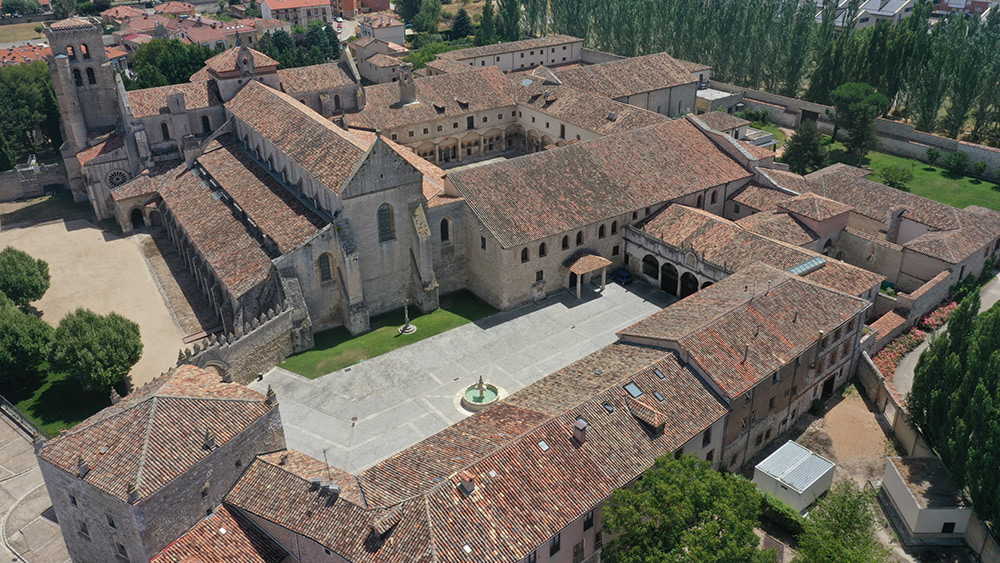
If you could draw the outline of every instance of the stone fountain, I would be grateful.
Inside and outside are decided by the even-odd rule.
[[[461,396],[461,404],[464,409],[472,412],[476,412],[490,406],[498,400],[500,395],[500,390],[494,385],[484,383],[483,377],[480,376],[477,383],[468,387]]]

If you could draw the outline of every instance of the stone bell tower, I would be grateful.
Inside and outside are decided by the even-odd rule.
[[[53,54],[50,68],[67,140],[71,140],[80,148],[86,145],[86,139],[79,139],[78,132],[81,126],[89,134],[106,132],[114,128],[119,118],[114,70],[108,62],[102,39],[102,27],[95,18],[75,17],[45,25],[45,33]]]

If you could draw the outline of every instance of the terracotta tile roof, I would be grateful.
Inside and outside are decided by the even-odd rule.
[[[553,69],[563,84],[609,98],[616,99],[696,82],[692,74],[681,66],[677,60],[664,53],[657,53],[565,70]]]
[[[571,257],[567,262],[570,272],[580,275],[596,271],[611,265],[611,261],[598,255],[592,254],[583,254],[583,255]]]
[[[591,355],[358,475],[361,491],[353,490],[350,476],[339,471],[327,479],[325,465],[290,451],[283,467],[278,453],[258,458],[224,501],[229,505],[274,522],[317,541],[350,561],[513,563],[522,560],[532,550],[652,466],[656,457],[672,452],[726,415],[725,407],[692,372],[680,366],[672,353],[616,343]],[[632,381],[646,395],[640,398],[644,417],[662,423],[662,432],[653,432],[628,408],[631,401],[622,386]],[[335,501],[308,482],[315,476],[341,485],[341,495]],[[579,416],[588,422],[587,437],[582,445],[572,440],[572,426]],[[463,478],[473,480],[476,489],[467,495],[458,489]],[[581,374],[585,390],[577,389],[575,375]],[[541,412],[518,404],[542,406]],[[552,392],[555,402],[545,399]]]
[[[136,483],[140,498],[146,498],[207,456],[211,451],[204,446],[204,432],[207,427],[214,433],[217,446],[223,445],[278,405],[267,403],[262,395],[237,383],[223,383],[218,375],[190,365],[184,365],[164,374],[65,433],[45,443],[39,457],[73,475],[78,475],[78,459],[82,456],[90,468],[83,480],[120,500],[127,501],[129,484]]]
[[[451,118],[463,118],[476,112],[514,106],[516,91],[514,86],[497,67],[488,67],[470,72],[423,77],[414,79],[417,103],[399,106],[400,88],[398,83],[377,84],[366,88],[366,101],[364,109],[356,113],[346,115],[347,122],[352,126],[388,130],[408,125]],[[466,123],[460,123],[463,132]]]
[[[245,49],[253,59],[254,65],[256,69],[263,69],[269,67],[277,67],[279,63],[265,54],[245,46],[240,47],[234,47],[210,58],[205,61],[205,66],[210,69],[218,73],[239,72],[239,59],[242,51]]]
[[[254,81],[247,84],[226,106],[231,113],[272,143],[290,159],[295,162],[333,193],[338,194],[345,183],[352,175],[355,167],[365,151],[358,146],[358,139],[323,118],[288,95]]]
[[[743,229],[739,222],[735,223],[705,211],[676,204],[670,206],[643,226],[643,232],[671,247],[687,252],[693,252],[699,259],[731,272],[739,271],[759,262],[783,271],[790,270],[814,258],[824,258],[819,254],[807,249],[768,238]],[[806,274],[806,278],[849,295],[859,295],[880,284],[884,277],[837,260],[827,259],[822,267]],[[822,276],[822,281],[815,280],[816,276]]]
[[[289,69],[279,69],[278,73],[283,91],[293,96],[298,94],[338,88],[356,84],[350,74],[340,63],[333,62],[324,64],[306,66]]]
[[[877,331],[880,339],[885,337],[901,326],[906,323],[906,318],[897,313],[895,310],[890,310],[871,324],[871,328]]]
[[[852,208],[848,205],[820,196],[814,193],[805,193],[798,196],[792,197],[778,203],[778,207],[800,216],[817,221],[823,221],[850,212]]]
[[[705,125],[714,130],[722,132],[727,132],[736,128],[748,125],[751,123],[750,121],[722,111],[715,111],[695,116],[698,120],[702,121]]]
[[[784,365],[792,361],[816,341],[819,330],[831,332],[862,312],[870,305],[867,301],[840,293],[762,264],[755,264],[668,307],[619,333],[623,339],[641,338],[662,342],[675,342],[691,356],[729,397],[737,397]]]
[[[183,93],[188,111],[206,108],[222,104],[218,89],[214,81],[205,81],[203,82],[192,82],[138,90],[128,91],[127,94],[134,118],[142,118],[167,113],[167,101],[170,94],[175,91]]]
[[[92,160],[111,153],[123,147],[125,143],[125,134],[119,134],[110,137],[104,141],[77,153],[76,158],[82,167]]]
[[[789,199],[792,195],[778,190],[756,184],[751,184],[731,198],[735,202],[758,211],[762,211],[774,209],[783,200]]]
[[[180,226],[228,291],[237,299],[260,285],[268,276],[272,268],[271,260],[258,241],[248,233],[246,226],[234,217],[232,210],[215,196],[193,170],[186,170],[183,164],[164,174],[165,178],[157,190],[167,208],[174,216]]]
[[[797,174],[787,171],[770,168],[765,169],[760,169],[760,173],[773,184],[781,188],[794,192],[798,194],[810,191],[812,186],[809,180]]]
[[[668,117],[635,106],[618,102],[597,95],[567,87],[548,85],[540,81],[534,81],[525,87],[523,80],[517,94],[517,103],[567,123],[604,136],[636,129],[668,121]],[[554,130],[553,137],[559,132]]]
[[[384,54],[378,53],[368,58],[366,61],[376,67],[389,68],[402,65],[403,61],[397,58]]]
[[[446,52],[438,55],[439,59],[465,60],[480,57],[518,52],[523,50],[543,48],[583,41],[582,39],[564,35],[550,35],[538,38],[533,38],[517,41],[500,43]]]
[[[151,558],[150,563],[282,563],[289,554],[247,518],[237,512],[232,512],[224,506],[220,506],[214,513],[206,517],[185,534]]]
[[[748,172],[710,141],[706,136],[687,120],[676,120],[629,132],[450,173],[448,178],[466,198],[471,209],[498,240],[504,249],[563,232],[750,176]]]
[[[44,60],[53,54],[49,45],[41,45],[25,44],[0,48],[0,68],[25,63],[29,63],[38,60]]]
[[[734,140],[732,141],[741,148],[755,160],[764,160],[775,157],[775,152],[773,147],[766,147],[758,146],[752,143],[742,140]]]
[[[169,1],[154,7],[154,13],[173,14],[190,14],[194,12],[195,6],[192,4],[184,2],[173,1]]]
[[[112,60],[123,57],[127,57],[128,53],[125,50],[117,48],[105,47],[105,51],[107,56],[109,60]]]
[[[878,245],[883,246],[891,250],[902,251],[903,247],[897,244],[889,242],[880,236],[876,236],[866,232],[848,226],[845,230],[850,233],[861,238],[871,241]]]
[[[104,11],[99,14],[102,16],[109,17],[115,19],[122,19],[126,17],[141,17],[146,14],[146,12],[133,6],[116,6]]]
[[[374,28],[380,28],[399,27],[405,24],[397,17],[395,13],[387,11],[366,14],[359,20],[359,24]]]
[[[286,253],[300,245],[326,225],[325,221],[309,209],[239,147],[230,134],[226,134],[209,144],[202,155],[197,159],[198,163],[233,199],[265,234],[275,241],[282,253]]]
[[[144,170],[137,176],[128,182],[112,190],[111,194],[114,201],[120,201],[136,197],[145,196],[151,196],[156,193],[159,187],[169,176],[165,173],[175,168],[174,162],[165,164],[157,164],[151,169]]]
[[[272,10],[278,10],[295,9],[309,7],[317,7],[330,6],[329,0],[263,0],[270,8]]]
[[[797,246],[803,246],[816,240],[818,236],[814,232],[788,213],[765,211],[737,220],[737,225],[750,232]]]
[[[689,72],[694,73],[701,71],[708,70],[712,68],[711,66],[696,62],[683,60],[679,59],[675,59],[683,68]]]
[[[88,28],[99,25],[92,18],[80,17],[72,17],[49,24],[49,28],[57,30],[64,30]]]
[[[476,68],[470,64],[451,59],[444,58],[440,58],[426,63],[426,67],[448,74],[461,73],[476,70]]]

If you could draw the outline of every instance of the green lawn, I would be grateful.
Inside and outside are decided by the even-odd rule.
[[[18,409],[34,421],[40,428],[51,436],[57,435],[62,428],[71,428],[85,419],[111,404],[109,393],[84,391],[67,379],[65,374],[47,372],[45,363],[41,368],[48,374],[41,385],[33,391],[26,391],[17,396],[9,397]]]
[[[769,132],[773,135],[774,139],[777,143],[773,148],[776,150],[780,148],[785,144],[787,137],[776,125],[769,123],[756,122],[751,125],[751,127]]]
[[[13,202],[0,204],[0,226],[12,225],[20,223],[37,223],[70,216],[85,215],[91,213],[92,207],[88,202],[76,203],[68,190],[52,196],[44,196],[24,201]]]
[[[466,290],[441,297],[441,308],[422,316],[415,307],[410,307],[411,323],[419,329],[411,335],[400,335],[397,330],[405,321],[402,309],[372,318],[372,331],[354,338],[344,327],[318,333],[315,337],[315,348],[288,358],[279,366],[309,378],[315,378],[391,351],[414,342],[424,339],[493,314],[497,311]]]
[[[964,208],[973,204],[1000,211],[1000,186],[991,182],[954,174],[940,167],[918,161],[877,152],[871,152],[861,163],[871,168],[872,172],[870,179],[881,182],[878,172],[889,166],[902,166],[912,170],[913,178],[907,185],[908,191],[917,195],[938,201],[959,208]],[[857,158],[847,153],[843,144],[838,142],[831,146],[830,158],[832,162],[841,162],[854,166],[858,165]]]

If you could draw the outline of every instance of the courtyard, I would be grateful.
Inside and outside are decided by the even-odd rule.
[[[458,394],[481,377],[509,395],[616,340],[616,332],[668,305],[674,299],[662,291],[637,282],[626,288],[611,283],[603,293],[590,292],[581,300],[564,291],[543,302],[495,314],[312,380],[278,367],[249,386],[264,393],[270,385],[277,392],[287,445],[348,472],[361,471],[457,422],[470,414],[460,408]]]

